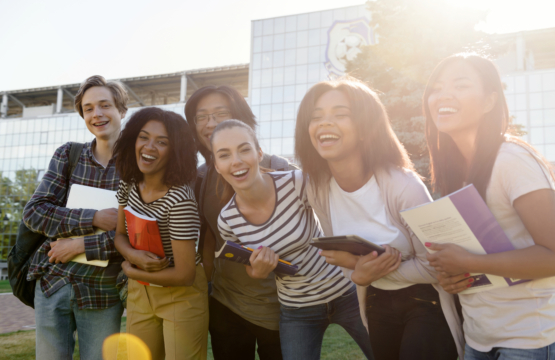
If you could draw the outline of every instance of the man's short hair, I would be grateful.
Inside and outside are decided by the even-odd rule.
[[[85,80],[81,85],[75,97],[75,108],[82,118],[83,114],[82,103],[83,97],[86,91],[92,87],[99,86],[105,87],[109,89],[112,94],[116,106],[120,113],[126,112],[128,108],[127,107],[127,103],[129,98],[127,93],[123,85],[116,81],[108,81],[103,77],[99,75],[93,75]]]

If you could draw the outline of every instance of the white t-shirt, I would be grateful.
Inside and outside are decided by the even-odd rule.
[[[479,351],[486,352],[495,347],[503,347],[525,349],[531,349],[544,347],[555,342],[555,276],[531,281],[523,284],[472,294],[460,295],[460,300],[463,307],[465,337],[468,345]],[[504,143],[501,147],[492,171],[491,179],[486,192],[487,205],[516,249],[526,248],[535,244],[513,206],[513,202],[522,195],[541,189],[555,189],[555,185],[546,170],[541,167],[529,151],[515,143]]]
[[[331,221],[334,235],[357,235],[379,245],[389,245],[400,251],[404,260],[409,259],[412,253],[412,247],[401,231],[390,222],[386,213],[386,208],[374,175],[370,180],[359,189],[353,192],[347,192],[341,189],[333,177],[330,182],[330,190],[329,197]],[[415,284],[406,282],[396,282],[383,278],[371,283],[374,287],[385,290],[395,290],[404,288]]]

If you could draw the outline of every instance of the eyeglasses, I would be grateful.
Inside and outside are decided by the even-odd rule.
[[[210,114],[195,115],[195,123],[198,125],[202,125],[208,122],[211,116],[212,116],[217,123],[219,123],[223,121],[231,118],[231,113],[228,111],[220,111]]]

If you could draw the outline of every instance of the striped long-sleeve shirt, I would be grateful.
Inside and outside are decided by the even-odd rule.
[[[120,301],[116,285],[116,278],[121,269],[122,258],[115,248],[114,240],[115,230],[96,235],[85,235],[95,233],[92,223],[96,209],[69,209],[64,207],[66,199],[66,177],[69,161],[70,143],[66,143],[57,149],[52,158],[49,167],[32,197],[25,207],[23,216],[26,226],[33,231],[49,237],[37,251],[33,259],[27,276],[28,280],[39,279],[41,288],[47,298],[66,284],[72,284],[75,294],[75,299],[80,309],[104,309],[112,306]],[[105,169],[95,158],[92,151],[95,141],[85,144],[76,167],[71,175],[70,184],[78,184],[116,191],[120,182],[115,169],[115,159],[111,159]],[[85,250],[87,260],[109,260],[108,267],[100,267],[73,262],[62,264],[50,264],[48,254],[51,248],[50,243],[60,238],[67,238],[72,236],[84,236]]]
[[[300,268],[295,276],[283,276],[276,274],[276,279],[280,303],[287,306],[298,307],[306,307],[326,303],[340,296],[352,287],[351,281],[344,277],[340,268],[326,263],[325,258],[318,254],[318,249],[308,244],[313,237],[323,236],[319,222],[307,200],[306,189],[306,184],[301,171],[289,171],[269,173],[275,185],[276,203],[274,212],[265,223],[258,225],[250,223],[241,213],[237,205],[234,195],[230,201],[222,210],[217,223],[223,240],[230,240],[254,248],[261,246],[269,247],[277,253],[281,259],[288,261]]]

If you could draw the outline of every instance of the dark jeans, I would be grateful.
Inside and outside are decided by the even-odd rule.
[[[307,307],[295,308],[281,305],[280,322],[280,331],[284,360],[316,360],[320,359],[321,350],[324,334],[328,326],[333,323],[342,326],[356,342],[369,360],[374,360],[368,334],[361,319],[355,285],[351,289],[341,296],[327,303]]]
[[[260,360],[281,360],[282,358],[279,331],[270,330],[252,323],[244,319],[210,296],[209,299],[209,327],[212,349],[215,360],[255,360],[255,345],[259,345],[257,350]]]
[[[399,290],[382,290],[369,286],[366,301],[366,312],[368,320],[370,338],[374,354],[376,360],[456,360],[458,356],[456,345],[442,311],[437,291],[430,284],[418,284]]]

